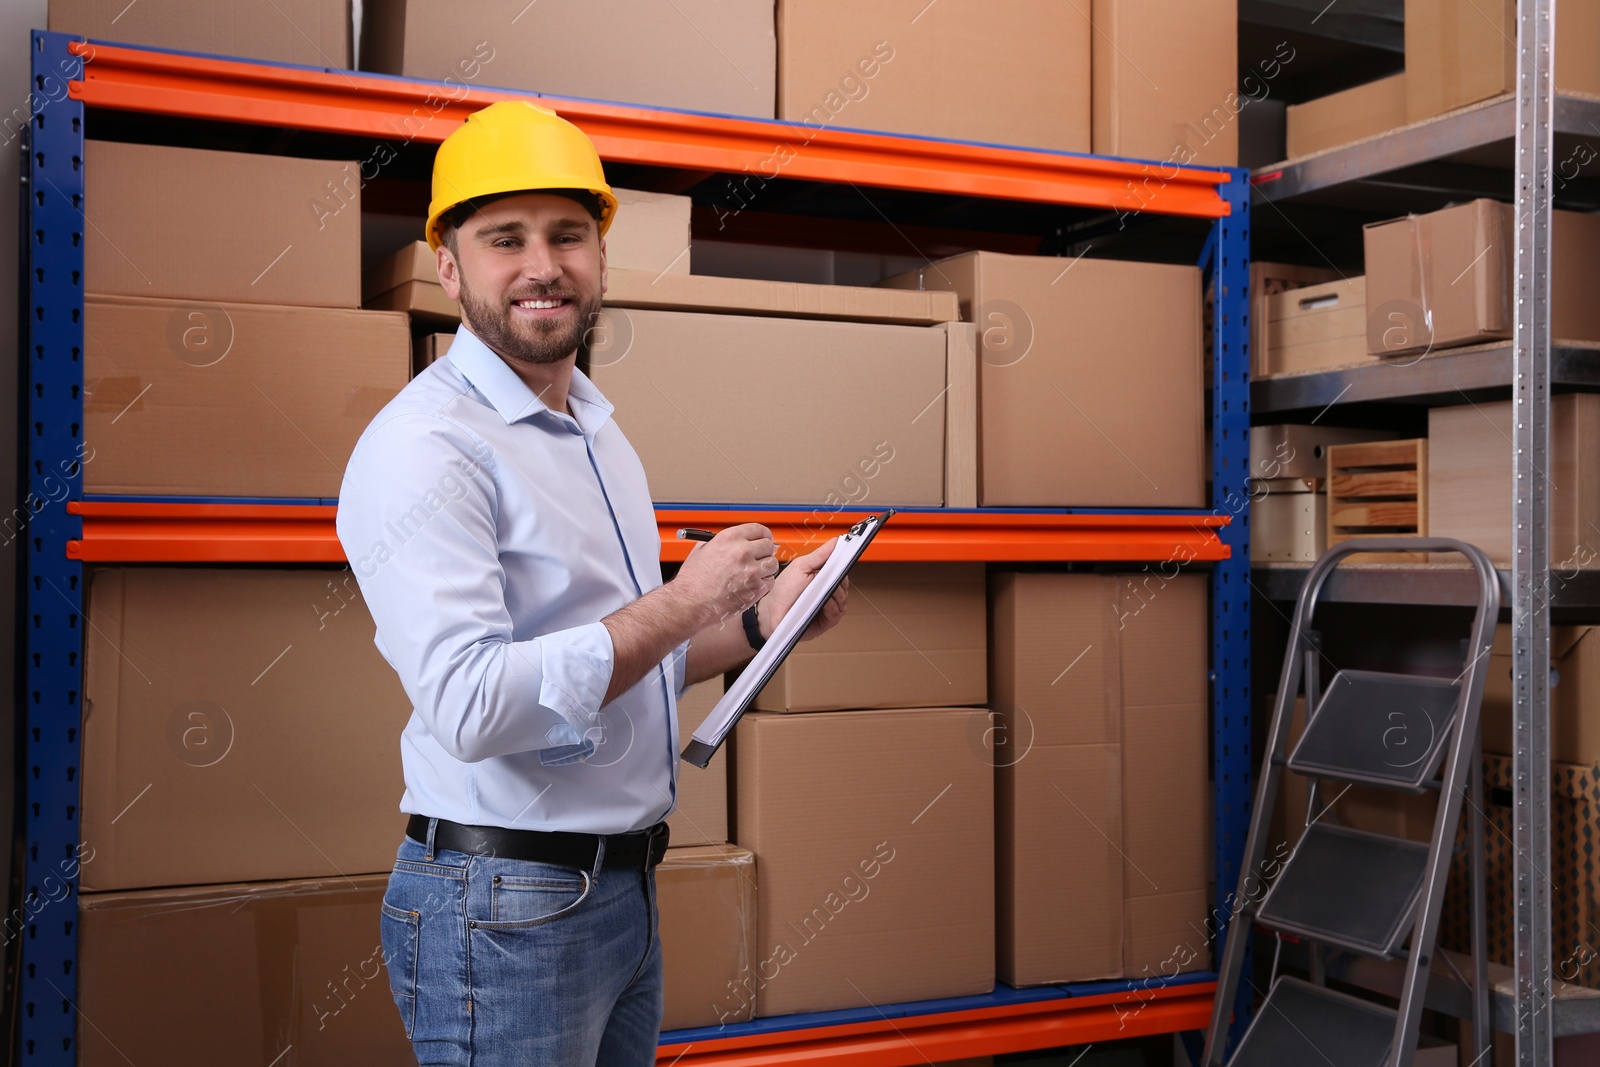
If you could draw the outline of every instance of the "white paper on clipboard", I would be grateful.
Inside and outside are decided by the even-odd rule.
[[[703,721],[682,753],[683,760],[700,768],[706,767],[737,721],[794,647],[884,523],[895,513],[890,510],[864,519],[838,538],[834,550],[818,573],[801,593],[764,645]]]

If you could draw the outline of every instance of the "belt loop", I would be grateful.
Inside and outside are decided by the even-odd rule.
[[[593,870],[591,874],[591,884],[597,881],[605,860],[607,838],[605,834],[596,834],[596,852]]]
[[[435,847],[434,843],[436,830],[439,822],[437,818],[430,817],[428,821],[428,827],[425,845],[425,861],[432,862],[435,856]]]

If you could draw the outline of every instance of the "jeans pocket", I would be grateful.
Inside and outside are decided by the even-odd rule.
[[[490,921],[474,923],[475,928],[509,930],[536,927],[558,918],[572,910],[587,897],[591,887],[588,873],[581,873],[575,876],[522,877],[495,875],[492,880],[490,898]]]
[[[407,1038],[412,1036],[415,1023],[420,930],[420,913],[416,911],[404,911],[385,902],[381,904],[381,940],[388,971],[392,995],[400,1013]]]

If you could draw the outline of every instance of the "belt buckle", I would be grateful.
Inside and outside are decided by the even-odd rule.
[[[669,828],[665,822],[657,824],[648,831],[646,869],[652,869],[662,862],[668,847],[670,834]]]

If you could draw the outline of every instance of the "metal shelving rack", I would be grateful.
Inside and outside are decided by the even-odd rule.
[[[26,894],[33,897],[78,849],[84,562],[337,562],[342,559],[327,502],[85,500],[82,491],[84,229],[83,142],[96,114],[113,111],[348,136],[387,136],[418,106],[436,117],[416,139],[435,142],[467,114],[497,99],[537,94],[479,89],[436,96],[440,83],[102,44],[36,30],[31,50],[35,92],[50,97],[29,126],[24,190],[28,336],[25,351],[25,462],[31,491],[48,502],[27,529],[21,654],[26,708]],[[1185,168],[1171,179],[1145,213],[1208,220],[1211,227],[1200,264],[1214,281],[1212,508],[1204,511],[910,511],[882,541],[884,559],[1157,562],[1183,558],[1211,561],[1216,878],[1224,886],[1236,882],[1252,794],[1248,727],[1249,569],[1246,502],[1249,191],[1243,170]],[[1215,975],[1200,972],[1162,980],[1141,979],[1026,990],[999,989],[989,996],[778,1019],[664,1035],[660,1060],[678,1064],[770,1064],[833,1057],[878,1067],[1203,1028],[1210,1014]],[[841,130],[807,131],[808,146],[785,168],[790,179],[1120,211],[1142,207],[1131,191],[1146,171],[1139,162]],[[718,174],[760,164],[788,124],[557,98],[555,106],[589,133],[606,161]],[[22,939],[19,1031],[24,1065],[76,1062],[76,913],[50,909],[32,919]],[[781,540],[816,534],[813,510],[659,510],[661,527],[756,519],[774,524]],[[851,511],[828,514],[823,528],[853,522]],[[664,537],[665,558],[682,546]]]
[[[1257,205],[1299,204],[1370,210],[1373,196],[1402,210],[1431,210],[1456,195],[1506,197],[1508,175],[1517,211],[1513,339],[1506,342],[1252,383],[1251,392],[1255,422],[1300,421],[1339,405],[1434,404],[1509,398],[1514,401],[1514,553],[1511,567],[1500,571],[1504,603],[1513,624],[1515,965],[1492,984],[1496,1022],[1515,1031],[1517,1067],[1543,1067],[1553,1062],[1552,1036],[1600,1031],[1600,1000],[1588,990],[1553,987],[1548,869],[1550,864],[1549,627],[1553,616],[1565,622],[1600,618],[1600,570],[1551,571],[1547,523],[1551,509],[1542,472],[1549,445],[1551,392],[1600,390],[1600,350],[1591,345],[1553,344],[1550,323],[1553,166],[1557,156],[1600,129],[1600,99],[1556,92],[1553,87],[1554,1],[1518,0],[1518,91],[1350,145],[1254,172],[1252,182]],[[1460,567],[1431,564],[1379,564],[1356,568],[1329,585],[1325,599],[1368,603],[1469,604],[1468,573]],[[1255,569],[1252,580],[1268,599],[1293,599],[1307,571],[1305,566],[1271,565]],[[1593,177],[1586,173],[1562,182],[1563,205],[1587,211],[1600,206]],[[1429,988],[1429,1007],[1461,1015],[1462,991],[1441,978]],[[1393,976],[1358,971],[1344,977],[1382,991]]]

